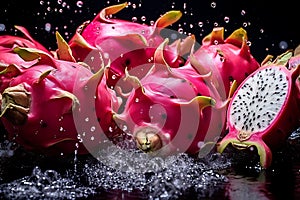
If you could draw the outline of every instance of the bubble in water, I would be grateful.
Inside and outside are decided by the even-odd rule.
[[[203,27],[203,23],[204,24],[201,20],[199,23],[198,21],[198,26],[201,27]]]
[[[285,41],[280,41],[279,44],[279,48],[283,50],[287,49],[288,47],[288,43]]]
[[[143,22],[146,21],[146,16],[142,16],[141,19]]]

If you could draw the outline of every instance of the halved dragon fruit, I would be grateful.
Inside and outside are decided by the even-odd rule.
[[[226,147],[230,144],[238,149],[245,149],[255,145],[260,157],[260,163],[263,168],[268,168],[272,163],[272,152],[281,147],[289,135],[300,126],[300,108],[296,99],[297,88],[295,84],[295,80],[299,75],[299,65],[291,69],[287,69],[287,63],[290,58],[292,53],[289,51],[277,57],[273,62],[266,62],[257,70],[250,75],[237,89],[233,96],[228,108],[227,121],[227,127],[229,132],[218,144],[218,151],[223,152]]]
[[[216,87],[223,98],[227,98],[231,87],[231,83],[235,80],[238,86],[246,77],[257,69],[258,69],[260,65],[250,52],[250,49],[247,43],[248,39],[246,30],[242,28],[235,30],[231,35],[224,39],[224,27],[215,27],[213,31],[202,40],[202,44],[199,49],[191,53],[190,57],[186,64],[186,65],[190,65],[196,69],[200,74],[206,74],[211,72],[213,81]]]
[[[84,111],[89,110],[89,115],[84,117],[91,119],[96,118],[95,105],[95,97],[97,90],[93,89],[92,93],[89,97],[83,96],[87,93],[81,93],[77,91],[90,91],[88,88],[92,83],[96,85],[102,80],[103,70],[98,71],[95,75],[87,68],[79,63],[56,59],[48,53],[35,48],[30,48],[16,47],[13,51],[26,61],[35,61],[33,65],[25,69],[20,70],[18,65],[13,63],[8,67],[15,68],[20,71],[18,76],[12,78],[8,86],[1,95],[1,120],[8,133],[8,138],[16,142],[27,149],[50,155],[65,154],[73,153],[76,149],[79,154],[86,153],[93,148],[97,148],[98,141],[84,143],[80,139],[79,131],[78,127],[85,128],[88,123],[93,122],[82,121],[86,124],[76,124],[75,117],[83,113],[80,109],[84,107]],[[109,93],[99,106],[99,109],[103,108],[103,115],[112,116],[112,113],[107,109],[106,105],[112,106],[111,100],[113,93]],[[92,132],[91,126],[97,126],[98,120],[96,124],[90,124],[86,133],[101,134],[101,132]],[[93,98],[93,104],[85,100],[89,98]],[[106,91],[101,91],[100,96],[105,94]],[[85,144],[89,144],[89,149],[86,148]],[[82,94],[82,96],[76,96],[75,94]],[[56,37],[61,37],[58,33]],[[109,102],[104,103],[105,99]]]

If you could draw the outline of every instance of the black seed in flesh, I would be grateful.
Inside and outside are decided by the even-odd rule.
[[[288,93],[288,81],[284,72],[278,68],[267,68],[260,71],[252,76],[248,78],[244,85],[237,91],[237,95],[233,100],[229,111],[230,113],[230,121],[234,124],[236,129],[240,131],[247,131],[256,132],[265,130],[273,121],[281,110],[285,100]]]

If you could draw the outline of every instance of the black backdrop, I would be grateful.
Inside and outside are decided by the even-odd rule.
[[[116,15],[120,18],[130,20],[135,16],[138,22],[142,22],[141,17],[146,16],[145,23],[149,24],[151,20],[155,20],[160,15],[167,11],[174,9],[183,11],[184,15],[180,20],[170,28],[177,30],[180,24],[183,29],[186,33],[192,33],[196,35],[198,42],[207,34],[211,31],[213,26],[224,26],[229,34],[236,28],[243,27],[247,30],[248,36],[251,43],[251,53],[260,61],[268,54],[276,55],[284,51],[289,48],[295,48],[300,42],[299,20],[297,16],[298,9],[294,1],[287,0],[283,1],[245,0],[171,0],[131,0],[131,6]],[[82,4],[77,0],[1,0],[0,7],[0,25],[5,25],[5,30],[0,31],[0,34],[16,34],[13,25],[21,25],[27,28],[33,37],[50,49],[56,48],[54,32],[57,29],[67,39],[71,37],[78,26],[83,22],[93,18],[103,7],[125,1],[121,0],[81,0]],[[45,31],[45,23],[51,23],[51,31]],[[229,17],[229,23],[224,22],[225,17]],[[198,22],[204,22],[203,27],[199,27]],[[137,5],[135,9],[133,5]],[[216,3],[214,8],[213,3]]]

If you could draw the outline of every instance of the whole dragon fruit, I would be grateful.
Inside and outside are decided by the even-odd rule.
[[[238,149],[246,149],[252,146],[256,146],[260,159],[260,163],[263,168],[268,168],[272,163],[272,152],[280,147],[291,133],[299,127],[300,123],[300,109],[296,95],[297,94],[296,79],[299,75],[300,68],[299,65],[291,69],[287,69],[287,64],[292,54],[289,50],[276,58],[273,62],[265,60],[261,67],[246,78],[243,82],[237,89],[234,94],[228,108],[227,119],[227,126],[229,133],[218,143],[217,148],[219,152],[223,152],[226,147],[230,144]]]
[[[125,83],[119,83],[125,75],[125,68],[131,71],[132,74],[140,78],[142,78],[152,65],[154,54],[157,48],[165,40],[161,33],[162,29],[170,25],[179,20],[182,15],[181,11],[170,11],[159,17],[153,25],[149,25],[118,19],[111,18],[111,15],[116,14],[128,5],[126,2],[121,4],[110,6],[102,10],[92,21],[83,23],[69,42],[70,47],[73,55],[76,60],[85,62],[90,66],[92,71],[97,71],[103,59],[106,65],[111,60],[109,69],[107,72],[107,85],[112,88],[118,85],[122,85],[125,93],[130,91],[132,88],[125,87]],[[193,43],[194,37],[188,37],[185,39],[178,39],[171,44],[166,46],[163,51],[165,59],[171,67],[178,67],[184,64],[185,61],[183,55],[189,52]]]
[[[166,62],[163,64],[155,63],[146,76],[139,80],[137,77],[130,75],[127,71],[125,80],[132,83],[135,89],[131,92],[128,98],[123,112],[115,117],[117,121],[125,121],[128,126],[128,130],[136,140],[138,147],[144,151],[157,155],[168,155],[180,152],[185,152],[191,154],[197,154],[203,146],[207,144],[214,143],[222,133],[226,111],[226,102],[223,102],[211,87],[214,86],[207,82],[206,79],[191,67],[170,68]]]
[[[84,112],[89,108],[89,115],[83,117],[91,119],[96,118],[94,97],[97,90],[93,88],[93,94],[89,96],[77,96],[73,94],[86,94],[78,91],[85,91],[89,92],[88,86],[99,84],[102,79],[104,69],[94,74],[87,68],[79,63],[56,59],[51,55],[46,52],[33,48],[16,47],[14,50],[21,58],[27,61],[35,61],[33,65],[25,69],[20,70],[18,76],[12,78],[8,86],[2,94],[1,103],[1,120],[8,133],[9,139],[16,142],[25,148],[33,151],[42,152],[49,155],[66,154],[73,153],[76,149],[80,154],[85,153],[89,150],[97,147],[99,141],[84,143],[80,135],[78,127],[82,126],[80,130],[81,132],[88,122],[79,124],[75,124],[75,117],[85,113],[81,112],[82,107]],[[109,98],[101,100],[102,104],[98,104],[106,117],[112,116],[111,111],[107,109],[107,105],[111,108],[111,100],[113,93],[105,94],[106,91],[100,91]],[[101,133],[92,131],[91,126],[97,126],[98,120],[96,124],[90,125],[86,133],[92,132],[96,135]],[[84,102],[89,98],[93,98],[93,104],[86,104],[90,101]],[[9,66],[19,67],[13,63]],[[86,144],[90,145],[87,150]],[[56,37],[61,37],[58,33]],[[93,136],[89,134],[89,139]]]
[[[3,92],[5,88],[7,88],[9,83],[11,79],[21,73],[20,72],[20,71],[29,67],[36,61],[26,61],[22,59],[19,55],[14,52],[14,48],[18,47],[35,48],[51,54],[44,46],[32,38],[29,33],[24,27],[20,26],[15,26],[15,28],[21,32],[24,36],[24,37],[19,36],[5,35],[0,36],[0,75],[1,73],[0,80],[0,92]],[[15,65],[19,66],[19,70],[15,67],[9,65]]]
[[[199,49],[191,53],[190,57],[186,64],[186,65],[190,65],[196,69],[200,74],[205,74],[212,73],[212,80],[219,92],[223,98],[227,98],[231,87],[231,83],[235,80],[237,86],[251,73],[257,69],[258,69],[260,65],[250,52],[250,49],[247,43],[248,42],[247,33],[242,27],[236,30],[228,37],[224,39],[224,27],[216,27],[210,34],[203,38],[202,43]]]

